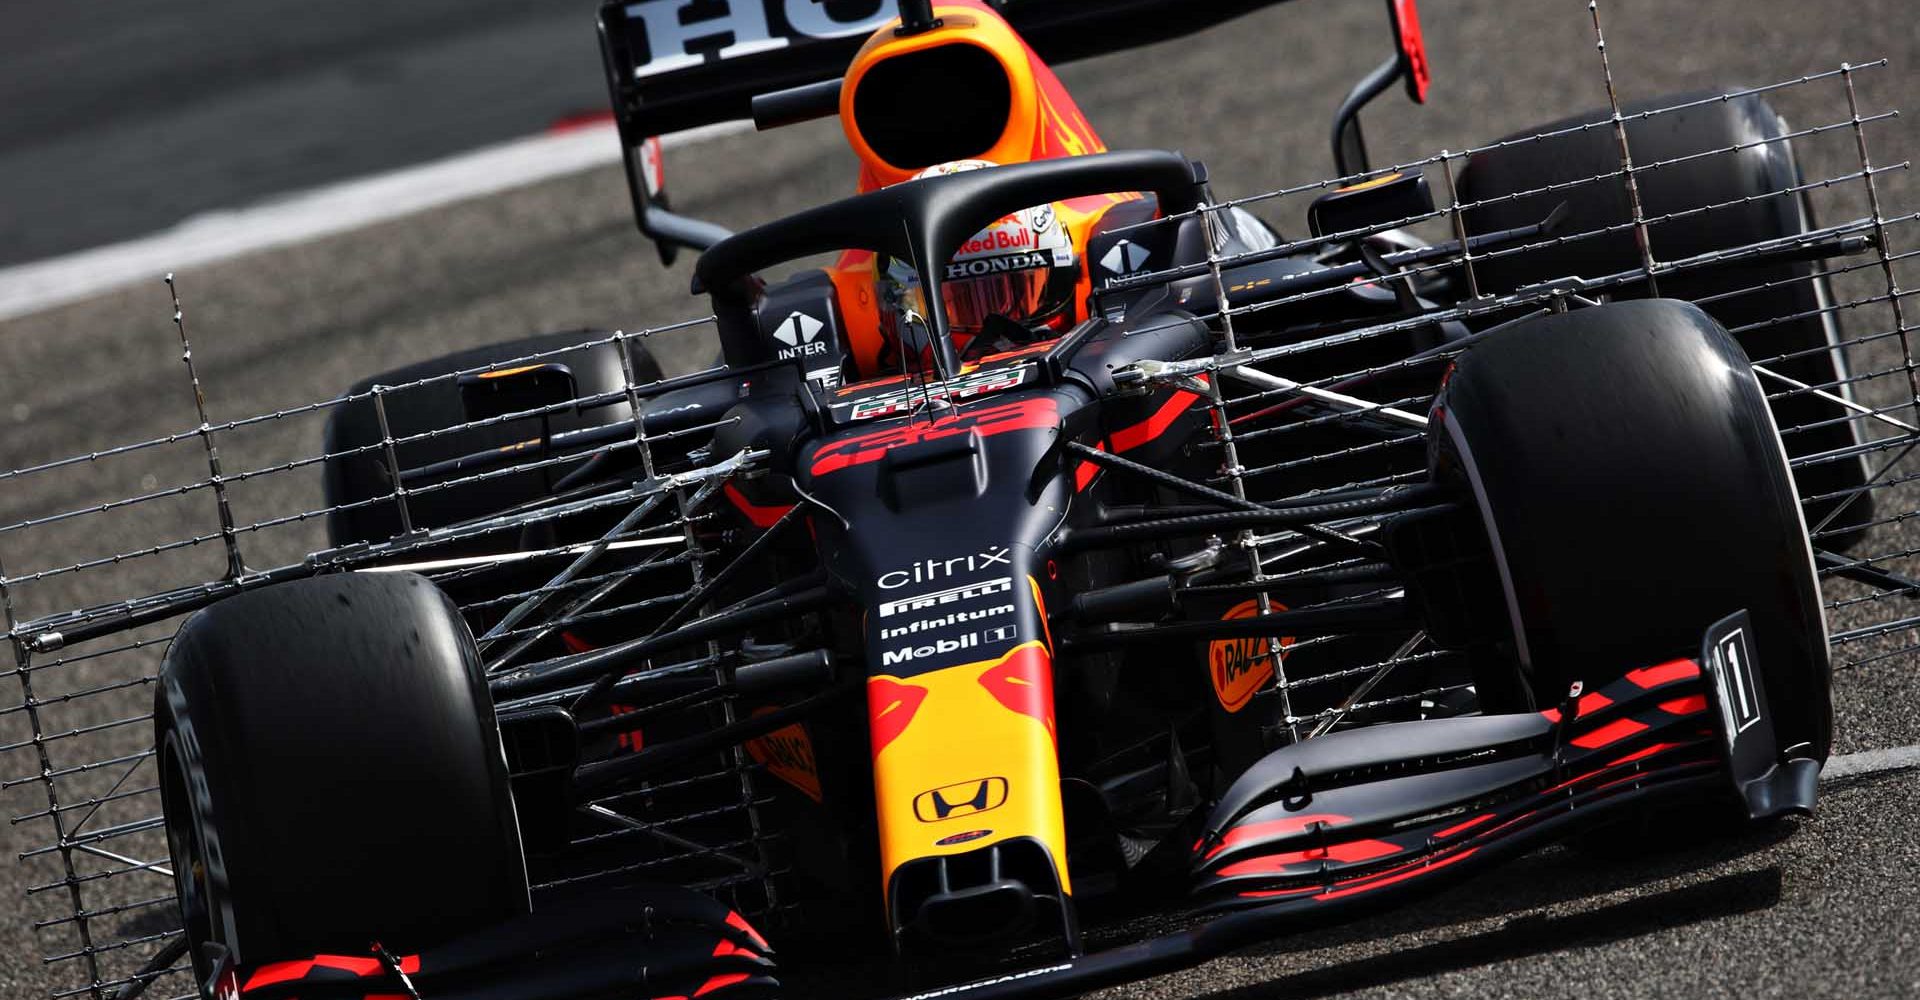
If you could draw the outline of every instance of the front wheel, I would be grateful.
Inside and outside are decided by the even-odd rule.
[[[227,599],[187,619],[168,651],[159,678],[155,714],[164,814],[178,897],[198,982],[207,984],[222,953],[240,968],[325,954],[366,955],[373,940],[405,954],[529,911],[528,884],[498,730],[471,635],[448,599],[426,579],[408,574],[344,574],[282,584]]]
[[[1554,705],[1576,680],[1593,690],[1635,669],[1696,652],[1708,626],[1744,608],[1755,622],[1755,651],[1783,756],[1825,760],[1831,740],[1830,663],[1822,603],[1804,522],[1778,432],[1746,356],[1722,326],[1692,304],[1666,299],[1608,304],[1524,322],[1478,342],[1459,360],[1435,403],[1431,432],[1436,477],[1461,484],[1479,508],[1505,594],[1516,674],[1491,666],[1477,679],[1484,700]]]

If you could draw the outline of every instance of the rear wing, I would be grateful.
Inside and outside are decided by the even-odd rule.
[[[839,77],[871,32],[899,16],[899,0],[718,0],[696,4],[689,0],[608,0],[600,7],[600,32],[615,114],[623,131],[642,139],[709,124],[749,118],[753,96]],[[1200,5],[1186,0],[986,0],[1050,63],[1061,63],[1186,35],[1285,0],[1214,0]]]
[[[900,16],[908,33],[933,22],[932,0],[605,0],[598,11],[601,45],[636,221],[642,233],[656,242],[663,263],[671,264],[681,246],[704,249],[728,234],[721,227],[672,213],[667,199],[659,135],[753,117],[763,127],[835,113],[839,79],[870,33]],[[1003,16],[1045,62],[1055,65],[1187,35],[1286,0],[980,0]],[[1424,102],[1427,74],[1414,0],[1385,0],[1396,41],[1393,54],[1349,94],[1334,122],[1335,157],[1344,174],[1365,169],[1365,152],[1355,115],[1362,105],[1400,78],[1414,99]]]
[[[897,0],[608,0],[598,12],[602,52],[639,229],[659,244],[663,263],[671,263],[678,245],[704,247],[726,234],[718,227],[671,214],[666,198],[658,135],[752,117],[754,97],[837,80],[871,32],[901,15]],[[1214,0],[1200,5],[1189,0],[988,0],[1048,63],[1057,64],[1186,35],[1285,0]]]

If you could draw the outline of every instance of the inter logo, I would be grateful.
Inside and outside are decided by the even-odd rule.
[[[817,340],[825,325],[821,320],[796,310],[776,327],[773,334],[774,338],[786,346],[778,351],[778,355],[782,360],[826,352],[827,345]]]

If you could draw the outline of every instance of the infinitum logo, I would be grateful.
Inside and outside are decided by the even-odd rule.
[[[902,626],[882,630],[879,638],[886,640],[949,628],[955,625],[977,621],[1000,615],[1012,614],[1016,609],[1011,603],[974,611],[958,611],[937,617],[918,620]]]
[[[1012,641],[1018,637],[1018,628],[1009,625],[991,628],[976,633],[970,632],[955,639],[943,639],[927,644],[882,652],[882,664],[888,666],[915,661]]]

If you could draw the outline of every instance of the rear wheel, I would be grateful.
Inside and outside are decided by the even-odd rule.
[[[340,507],[390,495],[393,491],[379,444],[383,439],[372,398],[361,398],[337,408],[327,425],[325,450],[329,456],[323,480],[328,507]],[[533,470],[409,497],[409,513],[415,528],[441,527],[492,513],[545,495],[550,479]],[[362,380],[348,391],[357,396],[377,385],[395,386],[562,349],[609,336],[597,331],[575,331],[538,336],[471,349],[400,368]],[[454,427],[468,421],[456,380],[448,379],[392,393],[385,398],[389,428],[396,438]],[[403,470],[517,443],[539,433],[533,420],[521,420],[468,429],[398,445],[395,458]],[[569,367],[581,396],[620,391],[626,383],[616,344],[608,343],[550,358]],[[392,502],[376,502],[330,513],[328,527],[334,544],[384,540],[400,533],[402,524]],[[559,432],[623,421],[631,415],[627,406],[621,403],[579,412],[559,412],[551,417],[551,430]],[[635,379],[643,383],[661,379],[661,369],[643,345],[629,343]]]
[[[1753,615],[1757,659],[1783,754],[1824,760],[1831,742],[1830,667],[1820,591],[1786,459],[1758,383],[1738,345],[1719,324],[1689,303],[1653,300],[1610,304],[1532,320],[1486,338],[1461,357],[1434,406],[1433,443],[1437,476],[1470,487],[1489,537],[1507,599],[1518,675],[1489,668],[1478,679],[1484,700],[1554,705],[1577,680],[1591,689],[1674,655],[1695,655],[1707,627],[1741,608]]]
[[[1713,210],[1650,226],[1650,243],[1658,260],[1671,261],[1807,232],[1816,226],[1804,193],[1788,193],[1803,181],[1779,115],[1760,96],[1750,95],[1629,121],[1626,129],[1636,165],[1662,164],[1635,174],[1645,217],[1654,218],[1714,206]],[[1563,201],[1571,212],[1561,232],[1578,235],[1618,226],[1614,231],[1483,261],[1475,266],[1483,287],[1497,292],[1568,275],[1597,277],[1640,267],[1641,256],[1631,227],[1632,207],[1623,180],[1591,180],[1618,171],[1620,150],[1611,124],[1528,142],[1525,137],[1608,121],[1611,112],[1595,111],[1539,126],[1471,158],[1460,178],[1462,202],[1479,202],[1559,184],[1568,188],[1486,204],[1464,213],[1470,231],[1490,232],[1537,223]],[[1807,262],[1779,262],[1708,267],[1660,277],[1660,295],[1690,301],[1729,294],[1702,307],[1732,332],[1747,355],[1780,374],[1851,400],[1852,392],[1828,278]],[[1863,430],[1842,405],[1805,392],[1772,400],[1772,409],[1790,455],[1799,458],[1857,445]],[[1859,457],[1804,465],[1797,474],[1801,495],[1829,497],[1806,505],[1810,525],[1833,516],[1832,528],[1862,525],[1872,521],[1872,496],[1859,489],[1867,478],[1866,460]],[[1622,113],[1632,114],[1700,101],[1712,93],[1671,95],[1627,106]],[[1840,549],[1860,539],[1863,529],[1822,536],[1822,547]],[[1617,298],[1642,298],[1650,292],[1643,283],[1616,290]],[[1787,383],[1762,380],[1768,396],[1791,391]]]
[[[161,672],[155,714],[164,813],[177,890],[198,981],[206,983],[220,949],[248,967],[323,953],[365,955],[372,940],[405,954],[529,911],[528,885],[498,729],[471,636],[448,599],[418,576],[349,574],[303,580],[233,597],[190,617],[170,646]]]

